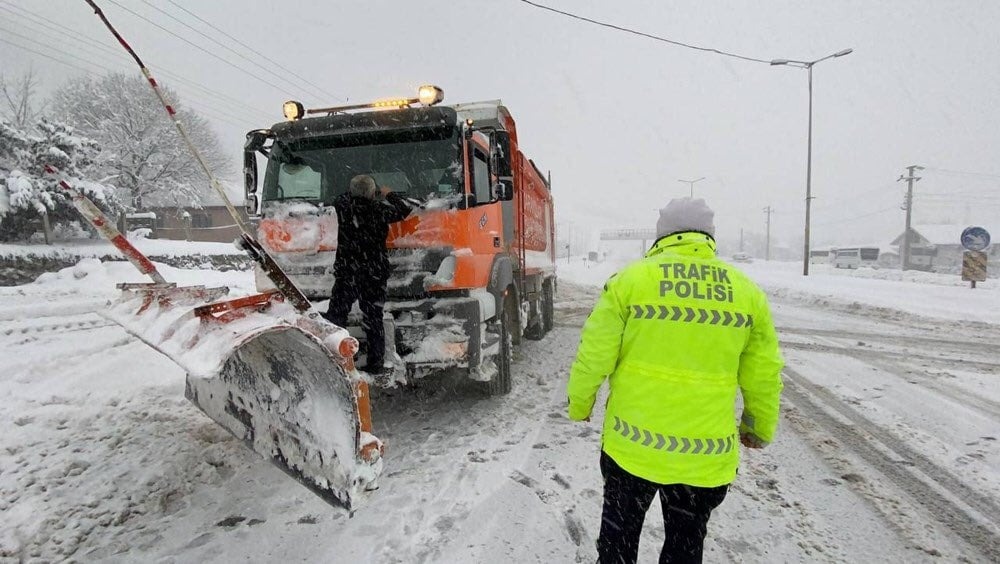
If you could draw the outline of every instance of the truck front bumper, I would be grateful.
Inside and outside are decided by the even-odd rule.
[[[447,368],[470,368],[479,366],[482,354],[484,329],[479,301],[474,298],[447,298],[400,302],[388,302],[385,307],[387,323],[391,314],[396,352],[405,364],[408,378],[417,378]]]

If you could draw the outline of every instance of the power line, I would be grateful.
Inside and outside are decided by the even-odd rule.
[[[8,44],[26,51],[53,61],[76,69],[91,75],[100,76],[97,72],[48,54],[14,42],[0,36],[0,42]],[[237,127],[246,128],[246,123],[239,123],[244,119],[237,116],[228,115],[228,118],[214,113],[220,111],[213,109],[210,111],[204,107],[199,108],[195,103],[187,104],[192,107],[198,108],[198,111],[206,116],[229,124]],[[115,72],[114,70],[104,66],[56,49],[36,41],[30,39],[25,36],[4,30],[6,32],[23,39],[53,50],[61,54],[94,66],[99,68],[107,72]]]
[[[882,198],[888,196],[895,198],[897,196],[887,191],[893,184],[887,183],[880,186],[874,186],[855,193],[827,199],[819,197],[813,197],[815,201],[813,205],[822,209],[826,209],[832,204],[837,202],[852,201],[858,201],[864,199],[873,199]]]
[[[703,47],[689,44],[612,24],[585,17],[537,3],[530,0],[520,0],[521,2],[537,8],[545,10],[568,17],[623,32],[671,44],[677,46],[699,51],[713,53],[742,60],[766,64],[770,65],[771,61],[737,54],[713,48]]]
[[[873,211],[868,213],[857,216],[837,220],[818,223],[815,225],[819,226],[832,225],[851,222],[887,212],[893,210],[897,210],[899,206],[893,206]]]
[[[956,170],[931,167],[925,167],[926,170],[931,171],[948,174],[964,175],[982,177],[987,178],[1000,179],[1000,175],[996,174],[979,172]]]
[[[197,20],[243,47],[268,62],[283,70],[290,75],[315,88],[319,91],[323,92],[337,100],[346,102],[348,98],[343,98],[331,93],[328,91],[289,69],[283,64],[275,61],[257,50],[209,22],[199,16],[173,0],[166,0],[171,4],[188,14]]]
[[[262,83],[267,85],[289,96],[294,96],[282,87],[262,78],[251,72],[189,40],[142,15],[124,6],[115,0],[106,0],[110,3],[122,10],[179,39],[185,43],[243,73]]]
[[[236,50],[224,44],[215,38],[194,27],[170,13],[154,5],[147,0],[141,1],[148,6],[210,41],[246,61],[281,81],[287,81],[287,79]],[[318,96],[321,100],[324,95],[324,93]],[[316,95],[314,91],[310,95]]]
[[[25,9],[4,0],[0,0],[0,4],[4,4],[20,11],[20,14],[0,5],[0,9],[29,22],[58,34],[60,38],[69,38],[81,44],[101,51],[103,56],[110,56],[120,61],[127,61],[126,55],[105,45],[99,41],[65,26],[47,20]],[[275,118],[270,113],[250,105],[242,101],[188,79],[159,65],[154,65],[162,75],[213,97],[220,98],[219,102],[229,109],[243,111],[229,106],[235,105],[239,106],[265,120],[271,120]],[[202,96],[196,98],[205,103]],[[222,102],[222,98],[229,102]],[[18,25],[24,25],[23,21]]]
[[[49,49],[69,58],[91,65],[109,73],[116,73],[114,69],[56,48],[19,33],[0,27],[0,29],[6,33],[43,48]],[[215,115],[211,116],[239,127],[246,127],[246,123],[236,123],[239,122],[252,121],[243,116],[234,115],[223,109],[213,107],[202,100],[199,105],[204,108],[221,115],[226,116],[231,119],[225,119]],[[36,54],[96,76],[101,76],[92,70],[56,58],[41,52],[30,49],[18,44],[7,41],[7,43],[18,47]],[[196,104],[184,102],[188,105],[197,107]]]
[[[97,64],[92,61],[64,51],[55,48],[50,45],[21,34],[11,31],[0,26],[0,30],[17,37],[23,40],[41,47],[53,50],[66,56],[97,67],[107,72],[111,73],[122,72],[106,66]],[[215,106],[203,97],[194,97],[197,102],[208,109],[228,115],[233,118],[243,121],[255,122],[247,115],[236,115],[229,112],[237,108],[231,108],[222,103],[222,107]],[[84,46],[77,46],[73,48],[87,54],[92,54],[96,52],[88,49],[84,43]],[[87,70],[80,67],[74,67],[83,70]],[[246,124],[240,124],[241,127]],[[0,10],[4,10],[1,6]]]

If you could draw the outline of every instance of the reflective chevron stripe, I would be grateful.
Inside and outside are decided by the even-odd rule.
[[[741,328],[753,326],[753,315],[737,312],[700,308],[645,304],[643,305],[636,304],[631,306],[634,319],[667,321],[713,325]]]
[[[667,452],[674,452],[682,454],[694,454],[711,455],[726,454],[732,452],[736,445],[735,435],[721,438],[692,438],[664,435],[646,430],[630,424],[615,415],[613,429],[623,437],[643,446]]]

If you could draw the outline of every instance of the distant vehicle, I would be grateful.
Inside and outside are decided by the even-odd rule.
[[[814,249],[810,250],[810,264],[830,264],[832,261],[836,250],[824,248],[822,249]]]
[[[861,266],[877,268],[878,266],[877,262],[879,255],[879,247],[854,247],[852,248],[839,248],[834,252],[833,263],[836,268],[842,268],[855,269]]]
[[[732,257],[733,262],[749,263],[754,262],[752,258],[748,253],[742,252],[736,252]]]

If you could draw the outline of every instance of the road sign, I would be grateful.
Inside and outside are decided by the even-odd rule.
[[[990,244],[990,234],[986,229],[976,226],[965,228],[961,235],[961,243],[964,248],[970,251],[981,251],[987,248]]]
[[[963,256],[963,260],[962,277],[963,281],[968,281],[972,283],[972,287],[975,288],[975,282],[984,282],[987,278],[987,253],[980,251],[966,251]]]

